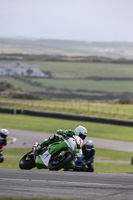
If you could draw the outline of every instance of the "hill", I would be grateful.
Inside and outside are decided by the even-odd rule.
[[[49,75],[49,78],[41,79],[31,79],[29,78],[23,79],[23,77],[8,77],[8,84],[9,83],[21,88],[21,92],[14,93],[14,97],[18,96],[22,91],[26,93],[41,95],[48,98],[57,98],[97,100],[110,99],[133,99],[133,43],[123,42],[97,42],[77,41],[55,40],[38,40],[20,39],[0,38],[0,62],[5,62],[20,61],[25,62],[31,64],[39,64],[42,71],[43,71]],[[0,81],[6,81],[7,77],[0,77]]]
[[[74,56],[98,56],[114,58],[121,59],[119,58],[128,59],[133,59],[133,43],[125,42],[96,42],[80,41],[60,40],[53,40],[39,39],[41,40],[28,39],[4,38],[0,38],[0,54],[16,53],[19,54],[32,54],[36,55],[41,54],[51,55]]]

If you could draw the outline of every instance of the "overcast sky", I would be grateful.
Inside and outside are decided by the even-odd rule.
[[[133,41],[133,0],[0,0],[0,37],[24,37],[42,39],[58,39],[73,40],[96,41]]]

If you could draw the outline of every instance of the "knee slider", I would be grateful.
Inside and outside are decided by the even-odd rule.
[[[51,135],[49,138],[50,141],[53,141],[54,140],[56,136],[55,135]]]

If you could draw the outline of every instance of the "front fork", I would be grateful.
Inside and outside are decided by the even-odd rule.
[[[32,151],[33,149],[33,155],[35,161],[36,159],[36,155],[37,151],[36,153],[36,147],[33,147]]]

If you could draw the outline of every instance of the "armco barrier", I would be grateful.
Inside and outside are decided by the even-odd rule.
[[[117,125],[128,126],[133,127],[133,121],[129,120],[114,119],[108,118],[99,117],[87,116],[80,115],[68,114],[62,113],[48,112],[44,112],[32,110],[26,110],[22,111],[21,109],[9,108],[0,107],[0,113],[17,114],[22,114],[36,116],[46,117],[55,118],[70,120],[84,121],[91,122],[101,123]]]
[[[21,109],[9,108],[0,107],[0,113],[4,113],[13,114],[22,114],[22,110]]]
[[[60,113],[49,112],[45,112],[30,110],[25,110],[24,109],[23,114],[28,115],[38,116],[54,118],[64,119],[71,120],[85,121],[92,122],[101,123],[117,125],[127,126],[131,126],[132,128],[133,124],[133,121],[127,120],[115,119],[99,117],[86,116],[70,114]]]

